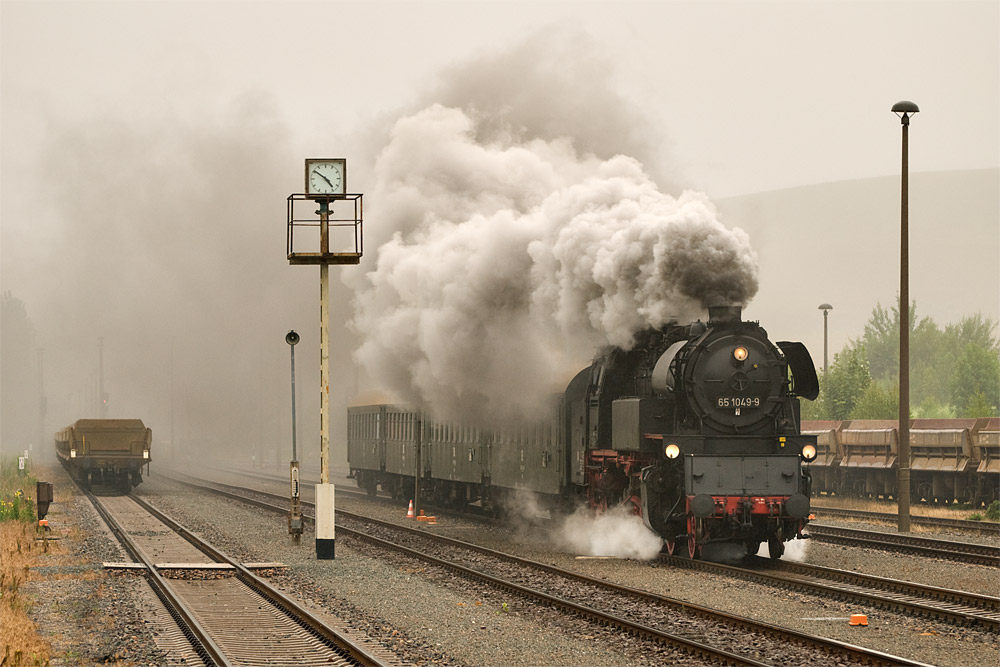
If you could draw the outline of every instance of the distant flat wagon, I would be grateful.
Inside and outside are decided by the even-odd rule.
[[[88,489],[92,485],[111,487],[124,494],[142,481],[142,468],[150,463],[152,434],[140,419],[81,419],[56,434],[55,441],[57,455],[72,477]]]

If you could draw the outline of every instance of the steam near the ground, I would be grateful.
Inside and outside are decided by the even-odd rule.
[[[805,540],[793,539],[784,543],[785,549],[781,560],[796,562],[804,562],[808,551],[809,541]],[[756,554],[761,557],[769,557],[769,550],[766,542],[764,542]]]
[[[559,541],[559,546],[579,555],[620,557],[650,560],[658,555],[662,546],[662,539],[645,527],[641,518],[632,513],[626,506],[618,506],[596,516],[587,508],[581,508],[564,520],[558,531],[554,533]]]
[[[378,249],[375,268],[349,277],[356,291],[354,326],[364,339],[355,357],[376,381],[408,402],[431,406],[439,417],[484,421],[541,414],[549,393],[563,390],[570,374],[588,363],[595,348],[609,344],[629,348],[636,331],[702,315],[709,304],[745,304],[757,291],[756,257],[744,232],[723,227],[711,202],[701,193],[685,192],[675,197],[660,191],[637,160],[623,155],[602,159],[575,151],[572,139],[495,138],[479,144],[476,118],[462,109],[433,105],[398,121],[377,161],[378,224],[395,231]]]

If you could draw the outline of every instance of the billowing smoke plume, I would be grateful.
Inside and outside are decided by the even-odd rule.
[[[630,346],[636,331],[700,315],[710,303],[744,304],[756,293],[756,258],[743,231],[725,229],[705,195],[688,191],[676,198],[660,191],[635,159],[621,155],[607,159],[577,154],[570,139],[478,142],[476,120],[460,109],[434,105],[398,121],[376,165],[378,224],[396,231],[377,251],[377,264],[357,285],[354,325],[364,338],[356,356],[370,374],[406,401],[431,405],[439,415],[493,419],[529,413],[600,345]]]

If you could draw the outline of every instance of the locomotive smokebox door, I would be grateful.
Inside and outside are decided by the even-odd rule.
[[[36,484],[37,517],[39,521],[46,516],[49,506],[53,501],[53,484],[48,482],[40,481]]]

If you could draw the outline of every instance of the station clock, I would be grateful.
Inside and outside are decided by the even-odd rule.
[[[332,159],[305,159],[305,181],[306,195],[342,195],[346,193],[346,159],[342,158]]]

